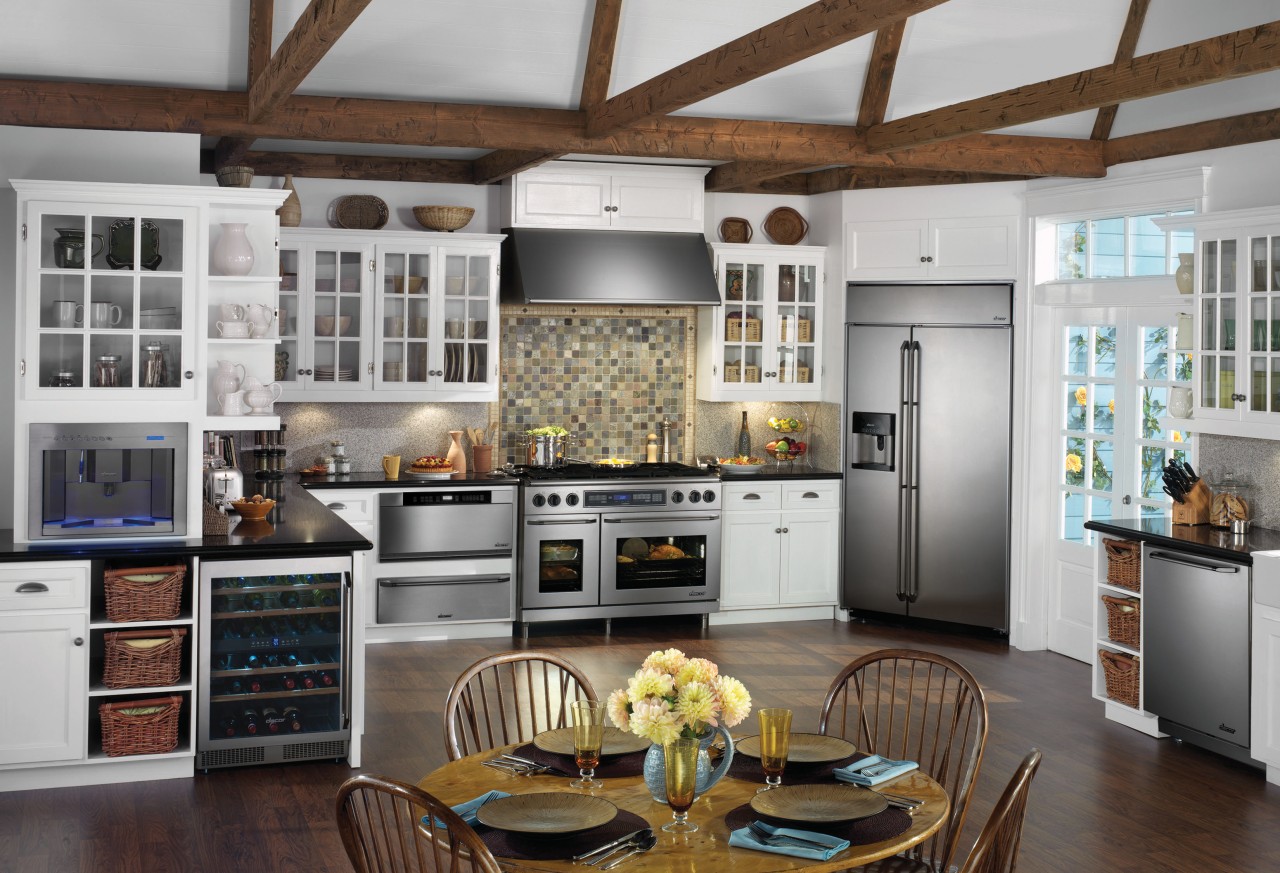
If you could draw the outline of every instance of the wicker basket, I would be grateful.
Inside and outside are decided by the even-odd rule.
[[[1140,567],[1141,545],[1137,542],[1107,539],[1103,542],[1108,557],[1107,580],[1109,584],[1135,592],[1140,591]]]
[[[158,620],[167,621],[177,617],[180,609],[183,584],[187,567],[182,565],[112,569],[104,571],[104,582],[107,616],[113,622]]]
[[[811,382],[811,368],[802,365],[796,368],[796,374],[795,383],[800,384],[806,384]],[[779,382],[785,384],[789,382],[788,369],[784,363],[779,365],[779,369],[778,374]]]
[[[1107,697],[1120,703],[1136,708],[1138,704],[1139,694],[1139,660],[1132,656],[1100,649],[1099,656],[1104,675]]]
[[[793,323],[796,325],[794,341],[805,343],[812,342],[812,322],[808,319],[799,319],[794,321],[788,318],[783,318],[780,323],[780,342],[785,343],[792,340],[789,339],[790,328]]]
[[[103,751],[111,757],[146,754],[157,754],[171,752],[177,747],[179,719],[182,702],[182,696],[172,695],[167,697],[101,703],[98,708],[101,724]],[[155,712],[141,713],[129,711],[155,708]]]
[[[744,341],[754,343],[760,342],[762,337],[762,323],[760,319],[749,316],[740,319],[731,315],[726,318],[726,342],[739,342]]]
[[[374,230],[383,228],[388,221],[390,214],[386,203],[376,196],[370,195],[348,195],[335,200],[331,206],[331,220],[336,226],[346,229],[363,229]]]
[[[175,685],[179,682],[184,644],[183,639],[187,633],[186,628],[170,628],[112,632],[104,634],[104,655],[103,684],[110,688],[119,688]],[[131,645],[130,641],[158,641],[156,645],[145,646]]]
[[[229,528],[229,520],[225,514],[221,512],[208,501],[203,501],[202,512],[202,534],[206,536],[216,536],[227,535]]]
[[[1140,647],[1140,613],[1141,601],[1131,598],[1102,595],[1101,599],[1107,609],[1108,635],[1110,641],[1136,649]]]
[[[435,231],[453,232],[466,226],[473,217],[475,209],[470,207],[435,205],[413,206],[413,213],[418,222],[425,228]]]
[[[729,383],[760,383],[760,368],[756,365],[744,365],[739,361],[725,363],[724,382]]]
[[[220,187],[250,187],[254,176],[254,169],[248,166],[238,165],[224,167],[216,171],[215,175],[217,183]]]

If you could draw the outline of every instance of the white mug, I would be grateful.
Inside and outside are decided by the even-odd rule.
[[[123,313],[121,307],[105,302],[92,303],[91,314],[92,328],[107,328],[116,326],[121,322]]]
[[[241,415],[245,414],[245,408],[243,396],[241,392],[218,394],[218,403],[223,415]]]
[[[245,308],[239,304],[229,303],[221,303],[220,311],[224,322],[239,322],[245,320]]]
[[[253,327],[252,323],[234,321],[230,322],[217,321],[216,325],[220,336],[231,338],[244,338],[251,337],[253,332]]]
[[[82,325],[84,314],[84,306],[69,300],[54,300],[53,305],[53,315],[58,327],[74,327]]]

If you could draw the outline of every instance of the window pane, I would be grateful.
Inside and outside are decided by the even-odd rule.
[[[1092,254],[1090,276],[1098,278],[1124,277],[1125,273],[1125,264],[1124,260],[1125,246],[1124,230],[1125,220],[1121,217],[1090,221],[1090,240],[1092,244]]]
[[[1057,247],[1057,279],[1075,279],[1084,277],[1085,249],[1085,222],[1070,222],[1056,226]]]
[[[1098,384],[1094,386],[1093,398],[1093,419],[1092,430],[1097,432],[1110,434],[1114,432],[1115,396],[1115,386],[1111,384]]]
[[[1190,382],[1192,377],[1192,353],[1186,352],[1184,353],[1178,353],[1175,358],[1174,376],[1174,380],[1180,382]]]
[[[1070,431],[1083,431],[1087,429],[1087,412],[1088,390],[1085,385],[1077,383],[1067,383],[1065,427]]]
[[[1130,244],[1131,260],[1129,276],[1143,276],[1166,275],[1172,273],[1176,266],[1171,266],[1166,254],[1166,235],[1152,221],[1152,217],[1162,217],[1163,213],[1155,215],[1135,216],[1130,219]]]
[[[1163,479],[1162,472],[1164,464],[1165,452],[1164,448],[1159,446],[1141,446],[1139,452],[1140,476],[1140,497],[1160,499],[1167,497],[1163,491]]]
[[[1083,439],[1074,437],[1066,439],[1066,445],[1064,469],[1065,481],[1067,485],[1082,486],[1085,480],[1084,468],[1084,455],[1085,443]]]
[[[1085,532],[1083,525],[1085,520],[1084,516],[1085,496],[1079,493],[1065,493],[1063,497],[1062,539],[1079,543],[1084,543]]]
[[[1116,330],[1114,326],[1096,328],[1094,348],[1094,376],[1110,378],[1115,376]]]
[[[1111,491],[1114,473],[1114,446],[1110,440],[1092,440],[1091,487],[1101,491]]]
[[[1089,328],[1084,326],[1073,326],[1068,328],[1066,374],[1081,376],[1087,375],[1088,359],[1088,348]]]
[[[1167,378],[1167,358],[1169,327],[1144,327],[1141,329],[1143,340],[1143,379],[1162,380]]]
[[[1162,440],[1166,438],[1159,421],[1160,417],[1166,414],[1167,404],[1167,389],[1161,385],[1142,388],[1142,418],[1139,436],[1141,439],[1156,440]]]

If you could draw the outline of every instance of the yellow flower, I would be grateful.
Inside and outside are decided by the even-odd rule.
[[[1178,443],[1183,442],[1183,436],[1181,432],[1177,431],[1172,431],[1172,441]]]
[[[1083,406],[1087,403],[1087,390],[1086,386],[1079,386],[1075,392],[1075,398],[1078,405]]]
[[[709,684],[718,674],[718,666],[709,660],[701,658],[693,658],[686,661],[676,673],[675,682],[677,686],[682,687],[692,683],[698,683]]]
[[[1074,474],[1082,471],[1083,466],[1081,457],[1074,453],[1067,453],[1065,461],[1065,466],[1067,471]]]
[[[659,671],[674,674],[683,666],[687,659],[683,652],[673,647],[664,651],[656,651],[651,653],[642,664],[642,669]]]
[[[1108,402],[1108,406],[1110,413],[1114,415],[1115,409],[1115,402],[1116,401],[1112,400]]]
[[[680,735],[681,725],[675,713],[671,712],[669,704],[664,700],[653,702],[642,702],[634,705],[630,721],[632,731],[656,744],[664,745]]]
[[[683,687],[675,711],[690,725],[715,723],[716,701],[711,687],[701,682],[695,682]]]
[[[607,699],[607,710],[613,725],[661,745],[678,736],[697,736],[710,726],[734,727],[746,718],[751,708],[750,695],[738,680],[720,674],[718,666],[708,659],[686,657],[678,648],[652,652],[642,666],[628,681],[627,687],[611,692]]]
[[[628,696],[625,689],[617,689],[610,694],[607,700],[607,710],[611,720],[620,730],[629,730]]]
[[[714,685],[722,705],[722,722],[725,727],[734,727],[745,719],[751,710],[751,698],[745,687],[739,680],[725,676],[720,676],[715,679]]]

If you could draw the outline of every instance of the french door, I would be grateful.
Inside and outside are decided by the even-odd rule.
[[[1191,362],[1190,337],[1177,337],[1177,309],[1167,306],[1056,308],[1053,383],[1055,421],[1040,431],[1042,439],[1053,440],[1054,469],[1038,471],[1047,499],[1053,506],[1048,595],[1048,649],[1092,663],[1093,643],[1095,533],[1084,529],[1085,521],[1166,515],[1171,501],[1163,489],[1162,470],[1170,456],[1194,461],[1189,420],[1169,418],[1169,390],[1191,385]]]

